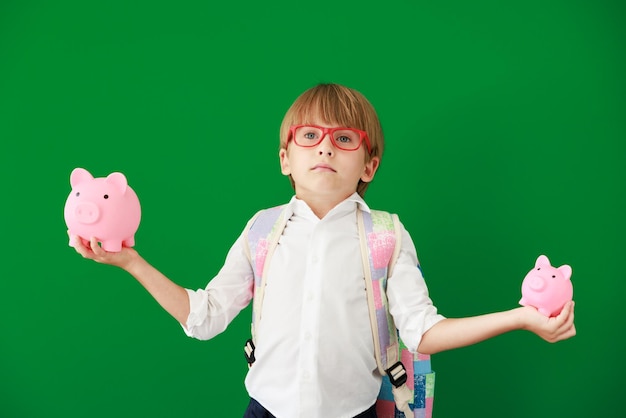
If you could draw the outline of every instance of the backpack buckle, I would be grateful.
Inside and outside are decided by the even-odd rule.
[[[389,368],[386,371],[392,385],[397,388],[401,386],[406,383],[407,379],[407,373],[405,368],[402,362],[398,361],[393,365]]]
[[[249,368],[255,361],[255,346],[252,340],[253,339],[248,339],[244,347],[244,352]]]

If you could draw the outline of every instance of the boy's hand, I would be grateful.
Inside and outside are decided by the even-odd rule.
[[[524,328],[536,334],[543,339],[552,343],[570,338],[576,335],[576,331],[574,323],[574,302],[570,300],[563,308],[560,314],[555,317],[547,317],[541,314],[534,308],[529,306],[521,308],[524,320]]]
[[[86,246],[78,236],[70,236],[75,250],[85,258],[93,260],[99,263],[107,264],[116,266],[128,271],[134,261],[140,257],[134,249],[127,247],[122,247],[121,252],[106,252],[98,243],[97,238],[93,237],[89,240],[89,245]]]

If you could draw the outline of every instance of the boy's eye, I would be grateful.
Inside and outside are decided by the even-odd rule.
[[[336,138],[336,141],[344,144],[349,143],[353,140],[349,137],[344,135],[341,135]]]
[[[316,139],[317,135],[313,132],[308,132],[304,133],[303,137],[306,139],[312,140]]]

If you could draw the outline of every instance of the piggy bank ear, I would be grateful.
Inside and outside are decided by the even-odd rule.
[[[109,174],[105,180],[107,184],[110,184],[120,191],[121,194],[124,194],[127,188],[127,180],[125,176],[121,173],[117,172]]]
[[[86,170],[82,168],[76,168],[71,172],[70,179],[70,183],[72,187],[74,187],[80,183],[87,180],[92,180],[94,177]]]
[[[569,265],[563,265],[558,268],[558,269],[565,278],[567,280],[571,279],[572,269]]]
[[[540,255],[537,259],[535,265],[535,267],[550,267],[551,265],[549,260],[547,256],[543,255]]]

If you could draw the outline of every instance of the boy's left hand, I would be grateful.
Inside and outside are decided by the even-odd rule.
[[[552,343],[570,338],[576,335],[576,331],[574,323],[574,301],[567,302],[559,315],[555,317],[547,317],[538,312],[535,308],[530,306],[519,308],[523,314],[524,328],[536,334],[543,339]]]

